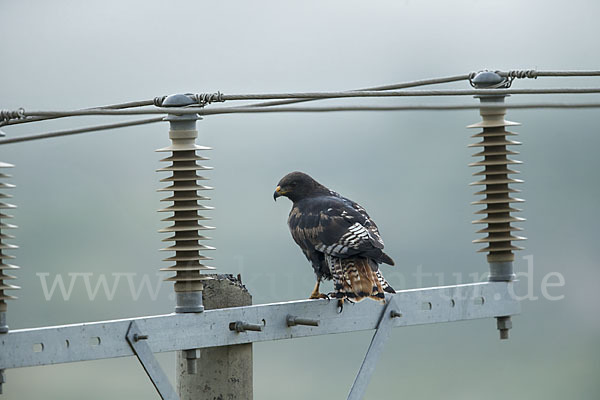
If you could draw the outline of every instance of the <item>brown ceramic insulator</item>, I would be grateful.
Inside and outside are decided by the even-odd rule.
[[[7,240],[14,239],[14,236],[6,233],[6,230],[14,229],[18,227],[5,221],[13,216],[8,214],[8,211],[17,207],[6,202],[12,196],[4,192],[4,189],[10,189],[16,187],[4,181],[12,176],[4,173],[5,169],[15,167],[7,163],[0,162],[0,312],[5,312],[7,308],[6,300],[16,299],[17,298],[6,293],[6,291],[19,289],[19,287],[6,282],[17,278],[8,274],[7,271],[18,269],[20,267],[10,264],[10,260],[16,258],[6,252],[19,247],[6,242]]]
[[[487,253],[487,259],[489,263],[504,262],[510,262],[514,260],[514,251],[523,249],[513,244],[526,238],[512,234],[523,229],[511,225],[516,222],[525,220],[512,214],[523,211],[513,205],[525,201],[510,195],[520,191],[510,186],[523,181],[512,177],[520,172],[512,168],[521,162],[508,157],[519,153],[509,148],[521,144],[511,139],[516,133],[506,131],[506,127],[520,124],[504,120],[505,109],[486,109],[482,106],[481,113],[483,121],[469,126],[469,128],[482,128],[483,131],[472,136],[482,140],[468,146],[482,149],[472,156],[484,158],[468,165],[474,167],[483,167],[483,169],[474,173],[479,179],[470,185],[484,185],[484,189],[474,193],[485,197],[471,204],[486,206],[474,213],[483,217],[472,222],[476,224],[484,224],[488,226],[476,232],[488,235],[472,242],[488,245],[478,251]]]
[[[200,242],[212,239],[204,235],[204,231],[215,228],[204,225],[202,221],[210,219],[199,213],[213,208],[198,202],[211,199],[198,193],[213,189],[198,182],[209,179],[198,173],[213,168],[197,164],[199,160],[204,161],[209,159],[196,154],[197,151],[209,150],[210,148],[196,145],[195,141],[197,134],[197,130],[172,130],[169,135],[173,145],[156,150],[160,152],[171,152],[171,156],[160,160],[171,164],[156,171],[163,172],[169,172],[169,176],[161,180],[169,185],[158,190],[172,193],[172,195],[161,200],[172,204],[157,211],[171,213],[169,217],[162,219],[173,224],[158,231],[171,234],[162,241],[174,243],[160,250],[174,252],[173,256],[163,260],[175,263],[160,270],[175,273],[164,280],[175,282],[175,292],[199,291],[203,289],[202,281],[210,278],[200,272],[215,269],[204,263],[212,259],[201,252],[215,249]]]

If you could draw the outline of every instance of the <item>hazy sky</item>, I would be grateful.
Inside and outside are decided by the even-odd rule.
[[[177,92],[255,93],[260,92],[342,90],[493,69],[598,69],[599,1],[301,1],[204,2],[194,1],[0,1],[0,109],[71,109],[144,99]],[[471,132],[464,127],[480,120],[477,111],[442,112],[234,115],[210,116],[199,122],[199,144],[210,146],[212,195],[215,256],[218,273],[241,273],[257,304],[307,297],[314,283],[311,269],[287,231],[288,200],[271,201],[276,182],[289,171],[301,170],[366,207],[381,229],[387,250],[398,265],[382,269],[396,289],[473,281],[469,274],[487,272],[484,254],[476,253],[473,196]],[[538,300],[523,300],[523,314],[515,318],[510,341],[499,342],[493,319],[395,330],[370,386],[367,398],[393,397],[467,399],[595,399],[599,397],[600,280],[598,110],[510,110],[508,119],[519,122],[521,173],[526,250],[517,254],[516,271],[527,272],[527,260],[533,259],[533,275],[524,280]],[[56,295],[46,302],[39,273],[52,278],[82,271],[96,277],[131,272],[157,283],[162,263],[159,204],[160,155],[153,151],[168,144],[166,123],[0,147],[0,161],[14,163],[16,223],[19,300],[8,304],[11,329],[172,312],[171,285],[164,283],[155,301],[146,291],[134,302],[126,284],[119,286],[112,301],[101,293],[90,302],[82,280],[75,284],[70,301]],[[255,399],[344,398],[371,338],[368,332],[255,345]],[[69,399],[158,398],[134,358],[6,371],[5,399],[52,398]],[[96,117],[67,119],[2,129],[11,137],[122,119]],[[516,88],[599,87],[599,78],[561,79],[516,80]],[[472,98],[401,99],[316,102],[320,104],[381,104],[466,103]],[[543,299],[542,280],[550,273],[562,273],[566,286],[549,290],[559,301]],[[543,97],[547,101],[599,101],[598,96]],[[165,371],[174,376],[173,356],[160,355]],[[415,271],[436,274],[418,282]],[[441,87],[468,89],[467,81]],[[534,97],[511,97],[508,102],[528,101]]]

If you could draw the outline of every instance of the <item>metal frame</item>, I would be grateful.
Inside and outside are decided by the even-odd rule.
[[[369,301],[346,305],[342,313],[338,313],[336,301],[320,300],[303,300],[289,302],[247,306],[205,311],[201,313],[176,313],[164,315],[29,329],[12,330],[3,335],[0,341],[0,369],[47,365],[136,355],[126,338],[131,323],[135,322],[141,332],[149,336],[144,341],[153,352],[162,352],[274,340],[376,329],[379,325],[383,307],[380,303]],[[399,327],[514,315],[520,313],[520,304],[512,295],[515,282],[484,282],[451,286],[416,289],[401,291],[391,297],[403,314],[391,321],[391,326]],[[287,315],[319,320],[319,326],[288,326]],[[230,330],[229,323],[237,321],[263,325],[262,331],[243,331]]]

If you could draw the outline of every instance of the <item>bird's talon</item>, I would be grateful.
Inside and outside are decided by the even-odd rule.
[[[344,300],[342,299],[338,299],[338,303],[337,306],[338,310],[338,314],[341,314],[343,311]]]

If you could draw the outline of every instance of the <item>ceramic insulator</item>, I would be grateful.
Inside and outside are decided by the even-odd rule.
[[[6,252],[19,247],[5,241],[12,239],[15,237],[5,232],[18,227],[5,221],[8,219],[13,218],[12,215],[8,214],[9,210],[17,207],[5,201],[13,196],[3,192],[6,189],[10,189],[16,186],[5,182],[6,179],[12,177],[4,172],[8,168],[15,167],[7,163],[0,162],[0,313],[6,312],[7,308],[6,300],[16,299],[17,298],[6,293],[7,291],[19,289],[19,287],[6,282],[17,278],[6,272],[20,268],[9,263],[14,257]],[[2,330],[3,326],[0,326],[0,330]]]
[[[510,166],[522,163],[508,157],[519,153],[507,147],[522,144],[511,139],[516,133],[506,131],[507,126],[521,125],[518,123],[504,120],[506,109],[491,109],[482,104],[481,113],[482,121],[467,128],[482,128],[483,131],[472,136],[482,140],[468,146],[482,149],[472,156],[484,159],[468,165],[474,167],[483,167],[484,169],[472,175],[483,178],[470,185],[483,185],[484,189],[474,194],[483,195],[483,199],[475,201],[471,204],[486,206],[474,213],[485,217],[472,222],[476,224],[484,224],[488,226],[476,232],[487,234],[487,236],[473,241],[475,243],[484,243],[488,245],[478,251],[487,253],[487,262],[494,263],[511,262],[515,259],[513,251],[523,249],[512,243],[526,239],[512,233],[523,229],[512,225],[516,222],[524,221],[524,218],[516,217],[513,213],[523,211],[512,206],[525,200],[510,195],[521,191],[510,186],[524,181],[510,177],[520,171],[512,170]]]
[[[172,142],[171,146],[156,150],[160,152],[170,152],[171,156],[160,160],[171,164],[156,171],[163,172],[169,172],[170,176],[160,180],[170,185],[158,190],[162,192],[172,192],[171,196],[160,200],[173,204],[157,211],[173,214],[161,221],[172,222],[169,226],[158,231],[172,235],[162,240],[166,242],[174,242],[171,246],[161,249],[161,251],[172,251],[176,254],[163,260],[175,263],[160,270],[176,273],[164,280],[174,282],[176,292],[202,291],[203,287],[202,281],[211,278],[204,275],[200,271],[215,269],[204,263],[213,259],[201,253],[207,250],[214,250],[214,248],[200,243],[211,238],[204,235],[205,231],[213,229],[202,222],[211,219],[199,213],[213,208],[198,202],[211,199],[198,193],[213,189],[198,182],[208,180],[198,172],[213,169],[198,164],[198,161],[204,161],[209,159],[199,155],[196,151],[205,151],[211,148],[197,145],[195,141],[197,134],[197,130],[170,130],[169,135]]]

